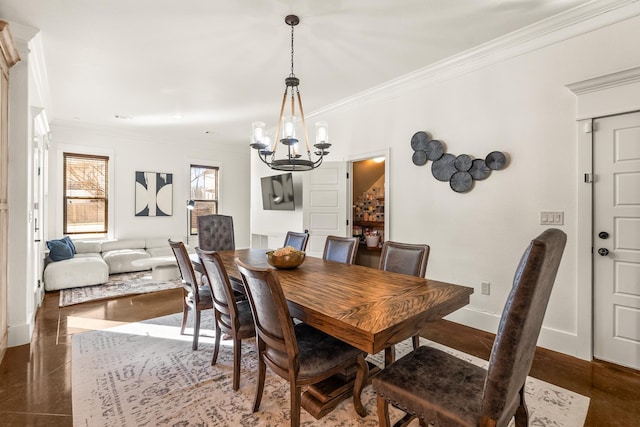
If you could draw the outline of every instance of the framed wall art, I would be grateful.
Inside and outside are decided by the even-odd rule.
[[[135,171],[135,216],[144,216],[148,217],[155,216],[172,216],[172,203],[173,178],[172,173],[164,173]]]

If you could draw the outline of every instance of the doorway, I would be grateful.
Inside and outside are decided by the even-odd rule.
[[[594,209],[593,214],[594,328],[594,357],[631,368],[640,369],[640,112],[594,119],[593,150],[594,185],[593,190]]]
[[[382,244],[385,240],[386,196],[385,178],[386,160],[384,156],[370,158],[351,162],[352,186],[351,190],[352,200],[352,210],[351,214],[352,222],[352,235],[359,238],[360,242],[355,263],[361,265],[378,268]]]

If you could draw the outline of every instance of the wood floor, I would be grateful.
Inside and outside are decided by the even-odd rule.
[[[31,345],[9,348],[0,367],[0,426],[72,426],[71,387],[71,335],[77,333],[160,316],[181,311],[181,290],[172,290],[102,302],[90,303],[59,309],[57,292],[47,294],[37,316],[35,329]],[[585,426],[640,426],[640,372],[601,362],[587,362],[547,350],[539,349],[531,372],[532,376],[592,398]],[[445,321],[434,324],[425,337],[482,358],[488,359],[494,335]]]

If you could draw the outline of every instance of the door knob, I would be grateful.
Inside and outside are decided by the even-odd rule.
[[[603,231],[598,234],[599,238],[603,239],[607,239],[609,236],[610,235],[606,232]]]
[[[598,248],[598,253],[602,256],[607,256],[609,254],[609,250],[605,248],[600,248],[599,250]]]

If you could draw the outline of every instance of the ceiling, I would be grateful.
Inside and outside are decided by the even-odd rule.
[[[284,88],[284,79],[290,73],[290,28],[284,22],[284,17],[292,13],[299,16],[301,22],[295,29],[295,73],[301,80],[300,89],[306,115],[316,110],[524,27],[588,2],[574,0],[179,0],[0,0],[0,19],[40,29],[51,102],[47,112],[51,122],[113,128],[178,142],[186,140],[249,144],[250,123],[259,119],[273,125],[277,118]]]

